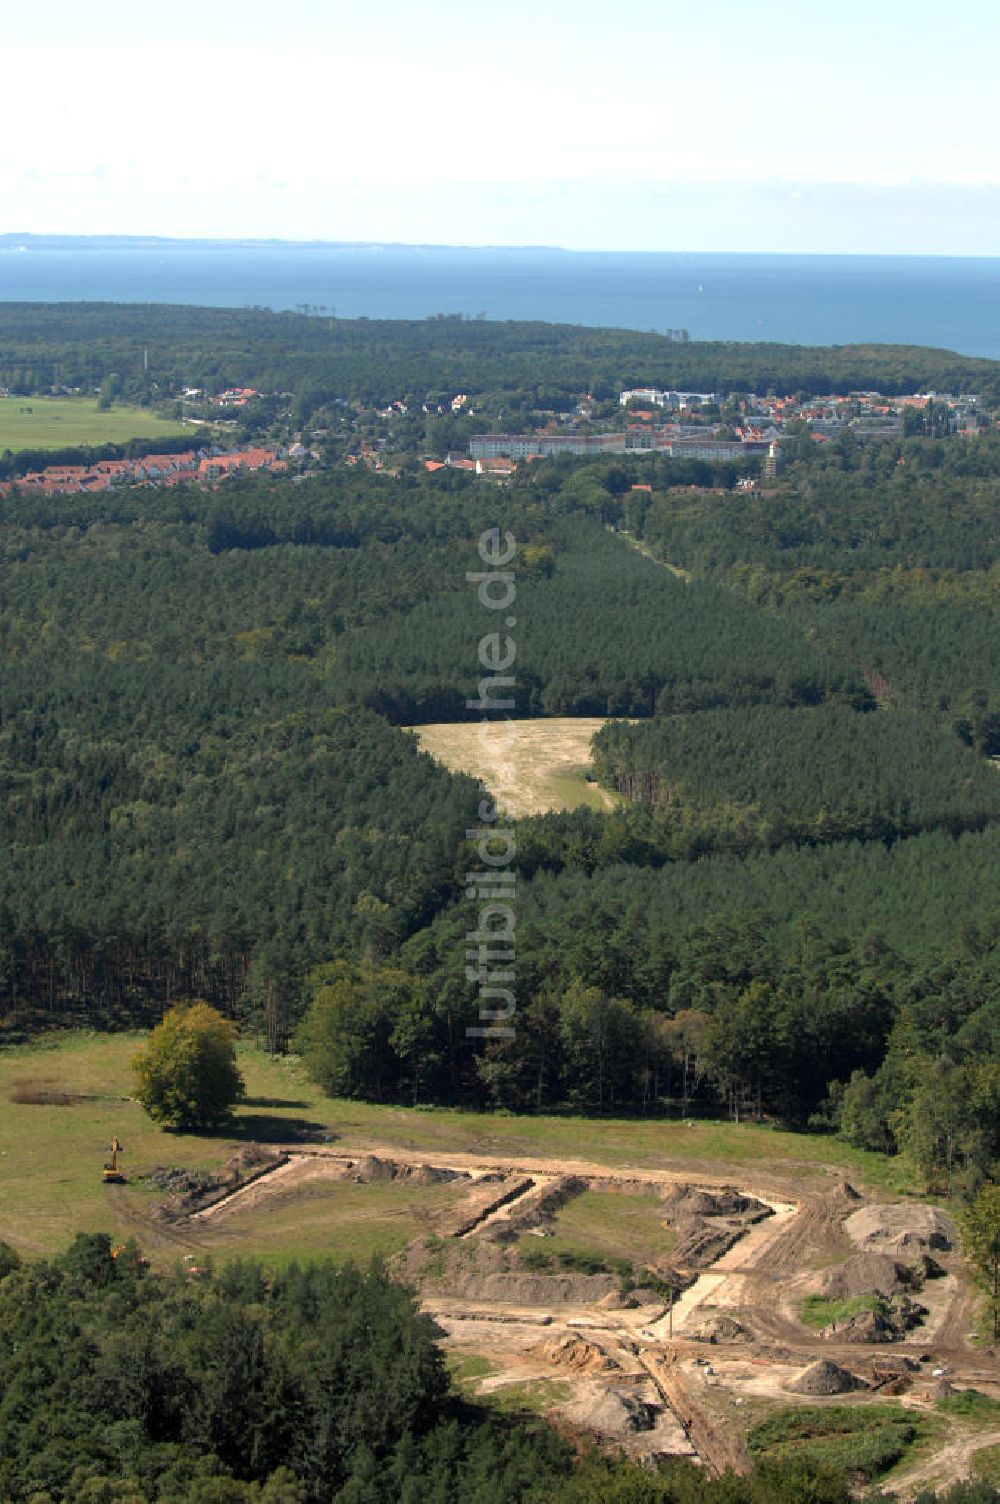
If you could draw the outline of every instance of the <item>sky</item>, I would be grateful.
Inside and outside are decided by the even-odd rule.
[[[614,250],[839,252],[1000,255],[1000,114],[994,104],[1000,41],[1000,4],[987,0],[946,7],[937,0],[845,0],[821,7],[764,0],[632,0],[616,9],[603,0],[502,0],[492,7],[453,0],[280,0],[173,0],[169,7],[127,0],[47,0],[43,6],[8,6],[3,25],[5,129],[0,134],[0,230],[37,233],[309,238],[474,245],[545,245]]]

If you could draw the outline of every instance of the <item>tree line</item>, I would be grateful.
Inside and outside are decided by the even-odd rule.
[[[368,406],[462,392],[497,399],[528,392],[537,406],[573,404],[586,392],[599,399],[616,398],[621,389],[644,385],[705,391],[768,391],[810,394],[875,389],[891,394],[933,390],[997,392],[997,362],[919,347],[864,345],[827,348],[673,340],[663,335],[531,322],[434,318],[412,321],[351,319],[264,310],[98,303],[4,304],[0,312],[0,384],[19,395],[35,395],[59,387],[95,389],[112,376],[118,393],[127,400],[149,401],[191,385],[212,392],[237,385],[294,395],[303,416],[333,400],[356,400]]]
[[[697,849],[747,850],[799,841],[816,842],[846,839],[893,840],[930,829],[975,830],[1000,817],[1000,780],[991,766],[927,716],[912,712],[860,714],[846,706],[828,705],[807,709],[761,706],[658,719],[640,724],[611,722],[594,739],[594,768],[602,783],[651,812],[659,845],[688,854]]]

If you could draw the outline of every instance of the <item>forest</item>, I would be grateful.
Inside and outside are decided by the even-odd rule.
[[[595,737],[595,768],[601,782],[651,811],[662,843],[669,837],[684,852],[699,838],[703,849],[775,848],[788,842],[821,842],[844,839],[888,841],[941,827],[955,834],[981,828],[1000,817],[1000,780],[990,765],[929,716],[910,711],[858,713],[847,707],[829,704],[807,710],[758,706],[652,719],[639,724],[611,723]]]
[[[705,391],[749,390],[814,393],[877,389],[887,394],[934,390],[998,394],[997,363],[938,350],[901,346],[844,346],[828,348],[675,341],[661,335],[541,323],[471,320],[449,314],[418,321],[369,320],[258,309],[205,309],[148,305],[4,303],[0,309],[0,384],[16,395],[38,395],[55,387],[95,389],[113,377],[115,393],[129,400],[147,400],[191,386],[217,392],[233,384],[295,395],[302,416],[336,399],[379,405],[441,393],[470,392],[522,405],[527,392],[537,406],[552,407],[574,402],[582,391],[604,400],[641,384]]]
[[[328,1090],[377,1100],[555,1111],[753,1114],[909,1155],[926,1185],[959,1190],[995,1173],[999,1049],[993,985],[998,929],[1000,694],[996,604],[1000,443],[909,432],[866,443],[795,439],[778,477],[741,491],[724,468],[640,455],[523,466],[506,486],[403,462],[394,474],[335,467],[302,478],[246,477],[209,492],[188,487],[4,500],[0,514],[0,972],[6,1029],[84,1019],[114,1025],[152,1021],[177,998],[203,996],[280,1050],[296,1046]],[[734,390],[743,382],[797,390],[940,384],[990,391],[994,367],[932,351],[701,346],[618,332],[440,319],[405,325],[232,311],[47,307],[30,315],[10,304],[0,314],[1,379],[17,389],[100,379],[148,344],[154,380],[254,381],[323,402],[467,387],[522,394],[654,380]],[[513,1042],[468,1038],[477,1003],[463,957],[472,910],[463,891],[483,789],[422,755],[407,727],[473,717],[485,612],[465,576],[477,567],[476,538],[495,525],[517,537],[515,717],[611,717],[596,743],[594,774],[616,797],[613,808],[536,815],[516,821],[518,1020]]]

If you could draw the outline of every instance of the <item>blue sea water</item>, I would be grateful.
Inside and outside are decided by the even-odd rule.
[[[45,249],[0,250],[0,300],[83,300],[180,303],[208,306],[265,306],[277,309],[323,305],[343,317],[422,318],[441,313],[661,331],[685,327],[693,339],[790,342],[808,345],[880,342],[936,346],[1000,359],[1000,259],[904,257],[625,253],[397,247],[323,248],[291,245],[274,247]]]

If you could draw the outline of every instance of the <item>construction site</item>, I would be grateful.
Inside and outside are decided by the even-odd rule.
[[[833,1169],[808,1189],[768,1169],[752,1176],[713,1177],[682,1170],[623,1169],[592,1162],[447,1153],[423,1154],[369,1146],[355,1153],[341,1145],[246,1146],[214,1176],[161,1168],[141,1173],[158,1199],[138,1201],[124,1185],[111,1190],[144,1246],[174,1248],[195,1274],[199,1259],[238,1250],[246,1227],[311,1217],[334,1200],[376,1206],[382,1219],[415,1209],[421,1232],[393,1253],[390,1267],[415,1290],[438,1332],[459,1386],[476,1398],[544,1414],[565,1431],[641,1458],[685,1456],[716,1472],[747,1472],[767,1441],[769,1416],[823,1430],[825,1412],[841,1434],[852,1427],[903,1438],[891,1476],[891,1496],[908,1499],[924,1486],[967,1474],[974,1456],[1000,1444],[1000,1364],[975,1329],[977,1297],[964,1269],[952,1216],[924,1202],[870,1200]],[[976,1405],[949,1402],[965,1391],[976,1395]]]

